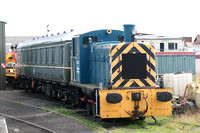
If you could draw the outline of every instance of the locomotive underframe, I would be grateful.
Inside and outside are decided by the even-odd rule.
[[[24,89],[28,91],[29,90],[35,92],[41,92],[48,96],[53,97],[51,98],[59,99],[63,101],[67,101],[67,99],[70,99],[66,97],[69,95],[69,85],[65,83],[59,82],[51,81],[40,79],[25,77],[22,76],[18,78],[18,82],[17,85],[20,89]]]
[[[35,92],[41,92],[48,96],[49,96],[55,99],[58,99],[67,103],[71,103],[73,106],[86,109],[88,115],[92,115],[96,117],[99,117],[103,119],[114,118],[142,118],[156,116],[170,116],[172,111],[170,107],[171,105],[171,99],[166,101],[160,101],[158,98],[158,93],[168,92],[172,94],[172,89],[168,88],[126,88],[122,89],[118,88],[112,89],[107,89],[104,87],[100,88],[99,86],[91,84],[85,84],[71,83],[67,84],[63,83],[30,78],[20,77],[19,86],[21,88]],[[113,97],[109,96],[113,95]]]

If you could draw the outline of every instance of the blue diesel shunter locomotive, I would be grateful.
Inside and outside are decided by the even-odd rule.
[[[19,45],[17,52],[18,52],[18,62],[17,70],[20,80],[19,87],[29,89],[35,91],[41,91],[50,96],[56,98],[69,102],[74,106],[78,106],[82,108],[86,108],[89,115],[97,116],[104,119],[111,118],[129,118],[134,117],[143,118],[151,116],[167,116],[171,115],[171,106],[172,90],[169,88],[157,88],[155,82],[155,51],[154,46],[147,44],[139,44],[134,42],[134,35],[133,33],[135,25],[124,25],[124,31],[114,30],[100,30],[88,32],[83,34],[75,35],[70,39],[71,32],[60,35],[33,40],[25,42]]]

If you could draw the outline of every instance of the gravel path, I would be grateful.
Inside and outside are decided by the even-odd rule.
[[[28,92],[19,90],[16,90],[12,91],[9,87],[9,91],[0,91],[0,113],[19,118],[24,120],[41,126],[49,129],[57,133],[88,133],[95,132],[94,130],[84,126],[84,125],[79,122],[75,120],[58,115],[51,112],[46,112],[42,110],[21,104],[20,104],[16,102],[21,102],[29,104],[40,107],[59,107],[63,105],[60,102],[53,100],[42,95],[35,93]],[[46,133],[45,131],[38,128],[19,121],[14,120],[10,118],[6,118],[7,125],[8,127],[9,133],[12,133],[15,128],[19,129],[19,133]],[[11,102],[9,101],[14,101],[17,103]]]

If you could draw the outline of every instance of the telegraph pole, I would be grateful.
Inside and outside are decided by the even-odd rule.
[[[6,64],[5,57],[5,26],[6,22],[0,21],[0,66],[1,64],[0,69],[0,90],[2,90],[6,89],[6,68],[5,64],[6,66],[5,62]]]

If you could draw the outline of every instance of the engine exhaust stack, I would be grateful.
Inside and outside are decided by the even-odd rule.
[[[133,24],[124,24],[124,42],[131,42],[132,41],[132,37],[133,33],[132,33],[135,28],[135,25]]]

